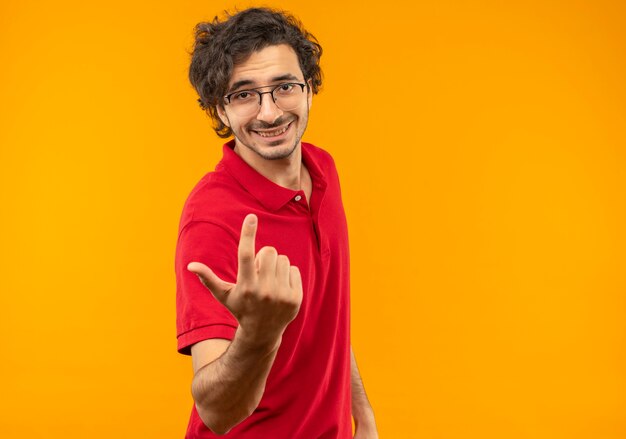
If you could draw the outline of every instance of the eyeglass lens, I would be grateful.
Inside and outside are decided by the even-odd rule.
[[[262,96],[268,94],[267,98],[273,97],[273,101],[281,110],[286,111],[293,110],[301,103],[301,99],[304,93],[304,88],[299,84],[281,84],[275,88],[270,92],[260,92],[256,90],[244,90],[230,95],[229,105],[236,114],[240,116],[248,116],[257,112],[261,105]]]

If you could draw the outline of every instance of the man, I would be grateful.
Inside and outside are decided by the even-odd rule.
[[[192,356],[193,370],[192,392],[194,403],[186,438],[212,438],[222,434],[232,438],[287,439],[346,439],[352,437],[351,414],[356,424],[356,439],[378,438],[372,407],[367,400],[350,345],[349,328],[349,261],[347,229],[335,166],[328,152],[302,141],[313,96],[322,84],[319,61],[322,51],[316,40],[289,14],[257,7],[230,16],[225,20],[198,24],[189,77],[200,97],[201,106],[212,116],[217,134],[224,138],[235,135],[223,148],[224,155],[214,171],[204,176],[189,195],[181,217],[176,258],[178,351]]]

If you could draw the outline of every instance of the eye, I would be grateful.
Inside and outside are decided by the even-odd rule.
[[[277,91],[280,94],[288,94],[292,92],[295,85],[292,83],[285,83],[278,86]]]
[[[231,96],[231,100],[244,101],[249,100],[253,98],[253,94],[249,91],[242,91],[240,92],[235,93]]]

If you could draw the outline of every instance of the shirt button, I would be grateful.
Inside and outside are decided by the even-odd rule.
[[[300,201],[302,197],[299,195],[298,195],[295,197],[295,201]]]

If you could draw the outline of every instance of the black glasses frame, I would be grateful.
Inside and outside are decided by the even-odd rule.
[[[231,103],[231,97],[236,94],[244,92],[252,92],[256,93],[259,97],[258,103],[261,107],[262,99],[262,95],[266,94],[270,94],[274,103],[276,103],[276,98],[273,93],[279,88],[285,85],[299,85],[304,93],[304,87],[308,85],[304,83],[290,82],[286,82],[277,85],[273,87],[270,91],[261,92],[257,90],[273,86],[264,86],[247,89],[239,90],[228,94],[224,96],[227,105]]]

